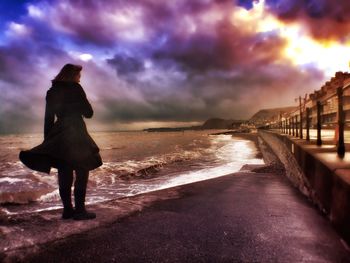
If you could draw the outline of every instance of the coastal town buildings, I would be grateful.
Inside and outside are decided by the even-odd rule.
[[[337,120],[338,103],[337,88],[343,87],[343,100],[344,106],[348,108],[348,110],[345,110],[345,116],[348,116],[348,119],[350,119],[350,73],[344,72],[337,72],[334,77],[333,77],[323,85],[320,89],[309,95],[309,100],[305,107],[311,107],[311,123],[314,127],[316,125],[317,111],[317,101],[320,101],[322,106],[322,120],[323,126],[331,128],[336,124]]]
[[[321,106],[321,119],[322,127],[332,129],[336,126],[338,119],[338,102],[337,89],[342,86],[343,92],[343,105],[345,124],[350,122],[350,73],[346,72],[336,72],[335,76],[329,80],[318,90],[316,90],[312,93],[296,99],[298,106],[261,110],[252,116],[248,123],[257,127],[264,127],[276,123],[280,123],[286,121],[293,121],[293,125],[300,126],[300,111],[302,116],[303,128],[306,128],[306,109],[310,108],[309,122],[310,120],[310,128],[316,128],[317,120],[317,102],[319,102]],[[288,123],[284,125],[290,125]]]
[[[300,106],[303,117],[303,126],[305,126],[306,110],[308,107],[310,110],[310,122],[311,128],[315,128],[317,121],[317,102],[320,102],[321,106],[321,117],[322,127],[327,128],[334,128],[337,122],[338,103],[337,88],[342,87],[343,89],[343,101],[345,117],[345,121],[350,121],[350,73],[346,72],[337,72],[334,77],[333,77],[323,85],[320,89],[315,91],[307,96],[306,96],[300,100],[300,105],[294,109],[281,115],[279,120],[291,119],[293,116],[299,124],[300,120]]]

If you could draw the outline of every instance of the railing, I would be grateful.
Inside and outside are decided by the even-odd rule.
[[[341,86],[336,89],[336,93],[327,95],[320,99],[316,100],[309,100],[308,102],[304,101],[304,106],[299,97],[300,103],[299,108],[296,110],[280,116],[279,120],[269,124],[266,128],[273,129],[278,129],[281,133],[297,137],[303,140],[304,136],[304,130],[306,136],[305,140],[310,141],[311,136],[310,132],[314,135],[316,132],[316,139],[315,141],[316,145],[321,146],[323,142],[321,134],[322,128],[326,126],[334,130],[334,139],[336,146],[338,156],[342,158],[345,156],[345,150],[344,133],[346,124],[350,122],[345,120],[345,111],[349,111],[350,115],[350,102],[347,102],[344,108],[344,98],[350,98],[349,96],[344,96],[345,93],[350,96],[350,84],[345,87]]]

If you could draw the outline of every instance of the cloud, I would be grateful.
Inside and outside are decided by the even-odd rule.
[[[279,51],[284,46],[284,41],[277,36],[265,34],[255,35],[246,35],[237,28],[231,26],[227,20],[217,25],[215,36],[197,35],[189,39],[183,39],[179,37],[169,40],[167,44],[155,52],[154,59],[172,59],[187,69],[192,71],[199,72],[211,70],[231,70],[237,67],[243,67],[251,65],[256,66],[263,64],[268,64],[276,60],[279,56]]]
[[[51,1],[40,0],[28,4],[27,13],[14,21],[8,21],[6,29],[26,33],[4,35],[4,41],[0,48],[0,90],[0,105],[7,105],[0,108],[0,132],[37,128],[41,132],[46,90],[50,87],[50,81],[64,64],[69,62],[83,65],[82,84],[95,110],[94,122],[113,128],[116,122],[128,124],[155,122],[201,122],[210,117],[237,118],[248,118],[261,108],[293,105],[295,97],[318,88],[325,78],[323,73],[313,64],[298,66],[284,54],[289,41],[277,30],[270,30],[269,25],[261,29],[261,20],[273,22],[270,13],[259,13],[252,1],[213,0],[173,1],[142,0],[124,1],[75,1],[71,0]],[[290,1],[266,1],[265,12],[269,11],[287,23],[300,20],[312,27],[311,19],[326,19],[322,8],[313,15],[309,14],[303,1],[296,5]]]
[[[350,21],[350,2],[346,0],[305,0],[265,0],[268,10],[273,13],[281,19],[288,22],[301,22],[307,27],[311,35],[316,38],[321,39],[344,40],[349,39]]]
[[[253,4],[254,0],[237,0],[236,2],[238,6],[244,7],[245,8],[249,10],[253,8]],[[255,1],[256,3],[256,0]]]
[[[19,22],[8,22],[8,30],[12,30],[15,33],[17,29],[21,31],[16,34],[7,34],[6,41],[0,47],[0,133],[20,132],[37,131],[41,131],[40,124],[42,126],[45,103],[45,95],[46,91],[50,86],[50,80],[55,76],[62,65],[71,58],[66,51],[62,49],[53,32],[47,26],[25,17]],[[14,30],[14,25],[21,25],[21,27]]]
[[[211,72],[195,75],[183,82],[179,81],[174,82],[171,87],[166,86],[152,87],[145,85],[145,89],[141,93],[144,100],[140,101],[118,98],[109,99],[105,98],[103,103],[107,110],[101,114],[100,118],[107,122],[117,121],[122,122],[171,121],[203,121],[209,117],[238,118],[248,118],[261,108],[282,106],[281,105],[294,105],[294,98],[301,94],[309,92],[308,88],[317,86],[323,75],[316,70],[306,73],[288,66],[279,66],[267,67],[262,65],[257,67],[248,67],[243,70],[234,73],[230,72],[225,73]],[[164,71],[157,71],[161,74],[169,74]]]
[[[142,71],[145,69],[144,62],[134,57],[133,57],[126,55],[121,54],[117,54],[111,59],[107,59],[107,63],[112,66],[116,70],[118,75],[123,75],[133,73],[137,73]]]
[[[99,46],[112,46],[119,42],[138,42],[146,39],[148,33],[143,24],[143,11],[139,1],[132,1],[134,3],[114,1],[94,1],[90,0],[84,1],[63,0],[59,1],[54,1],[51,5],[49,4],[35,6],[31,5],[29,11],[31,16],[37,17],[38,13],[41,15],[40,19],[45,19],[51,26],[55,30],[61,33],[65,34],[80,45],[91,44]]]

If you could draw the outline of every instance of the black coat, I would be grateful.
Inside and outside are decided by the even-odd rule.
[[[45,123],[44,128],[44,139],[43,143],[27,151],[21,151],[19,157],[22,162],[31,169],[43,172],[50,173],[51,166],[57,168],[62,164],[68,164],[74,169],[79,169],[92,170],[102,165],[102,161],[100,156],[98,147],[88,133],[86,127],[83,117],[91,118],[93,114],[93,110],[86,97],[84,90],[78,83],[57,81],[53,83],[52,87],[48,91],[46,97]]]

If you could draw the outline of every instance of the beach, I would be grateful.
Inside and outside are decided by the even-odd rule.
[[[210,136],[211,130],[205,131],[168,132],[164,133],[130,132],[114,132],[92,133],[93,139],[98,143],[103,160],[103,165],[97,169],[90,172],[87,201],[88,205],[148,192],[183,184],[225,175],[239,170],[245,163],[263,163],[256,146],[250,141],[243,138],[234,138],[229,135]],[[0,212],[11,215],[36,212],[55,209],[59,209],[61,205],[57,187],[57,170],[52,169],[50,175],[33,171],[25,167],[18,159],[18,151],[30,148],[38,144],[42,138],[41,134],[36,135],[0,136],[2,142],[0,156]]]
[[[111,138],[115,134],[99,134],[95,135],[96,140],[102,145],[102,154],[107,165],[92,175],[92,183],[90,182],[88,193],[89,198],[88,207],[96,211],[98,215],[97,220],[82,223],[72,222],[74,227],[68,226],[60,219],[61,207],[56,186],[55,176],[50,176],[34,173],[20,166],[17,161],[11,162],[15,157],[13,151],[18,150],[14,141],[10,142],[12,148],[9,154],[1,158],[7,159],[2,164],[9,168],[10,172],[4,169],[2,178],[13,180],[15,183],[0,184],[1,189],[9,189],[8,197],[14,196],[13,200],[19,196],[23,202],[6,202],[2,204],[0,214],[2,239],[0,247],[2,252],[8,253],[28,247],[33,247],[93,228],[112,222],[121,217],[134,212],[160,198],[158,193],[155,197],[151,194],[166,189],[161,198],[173,198],[174,192],[167,189],[175,189],[177,186],[218,177],[239,171],[246,163],[263,165],[257,147],[256,135],[243,134],[237,137],[229,135],[208,136],[212,131],[198,133],[191,133],[183,135],[179,133],[161,134],[145,134],[143,143],[158,140],[153,151],[146,153],[153,156],[142,157],[136,154],[144,144],[135,142],[130,148],[128,156],[123,156],[126,162],[114,163],[115,159],[120,158],[120,149],[124,150],[123,145],[113,145]],[[118,176],[117,172],[131,167],[136,164],[138,159],[141,164],[133,170],[144,171],[137,173],[129,170],[128,176]],[[120,136],[129,137],[134,141],[138,134],[116,134]],[[155,151],[159,151],[156,147],[165,148],[157,160]],[[33,138],[32,144],[39,142],[39,136],[26,138]],[[25,186],[32,182],[27,178],[35,178],[33,185]],[[172,138],[177,143],[169,144],[168,138]],[[105,184],[110,184],[114,187],[113,191]],[[38,195],[38,201],[29,201]],[[29,147],[29,139],[24,146]],[[117,164],[121,169],[113,169]],[[17,185],[17,181],[27,183]],[[34,189],[31,193],[25,188]],[[99,192],[90,192],[97,188]],[[17,196],[17,189],[22,189]],[[3,198],[7,191],[2,191]],[[133,162],[129,161],[133,155]],[[42,191],[49,192],[42,195]],[[46,190],[45,185],[50,185]],[[37,183],[41,186],[36,188]]]
[[[65,221],[48,219],[52,214],[41,215],[42,219],[37,219],[36,230],[52,236],[52,240],[5,253],[2,259],[9,262],[80,262],[348,262],[349,254],[341,243],[337,235],[330,225],[326,218],[322,217],[306,199],[289,182],[285,177],[271,173],[256,173],[247,171],[232,174],[222,177],[162,190],[108,203],[103,206],[90,208],[98,212],[98,217],[95,221],[83,222]],[[27,228],[23,231],[28,234],[28,241],[35,242],[35,233]],[[59,233],[66,231],[66,236],[54,237]]]
[[[258,139],[257,134],[235,134],[233,138],[243,138],[254,143],[260,149],[253,157],[266,156],[266,164],[243,164],[238,172],[196,182],[189,183],[88,205],[88,209],[97,213],[97,219],[88,221],[61,220],[60,209],[46,210],[33,213],[9,215],[1,214],[1,224],[0,259],[5,262],[41,262],[44,257],[46,262],[128,262],[132,261],[153,262],[174,262],[243,261],[265,262],[272,261],[283,262],[297,258],[303,260],[307,253],[310,263],[319,260],[326,262],[344,262],[348,255],[328,221],[318,213],[307,199],[298,192],[285,177],[283,169],[278,169],[279,165],[278,160],[264,143]],[[294,235],[295,242],[291,241],[289,235]],[[319,256],[319,250],[328,252]],[[290,245],[280,247],[281,242]],[[300,231],[293,232],[296,225]],[[301,218],[308,218],[306,222]]]

